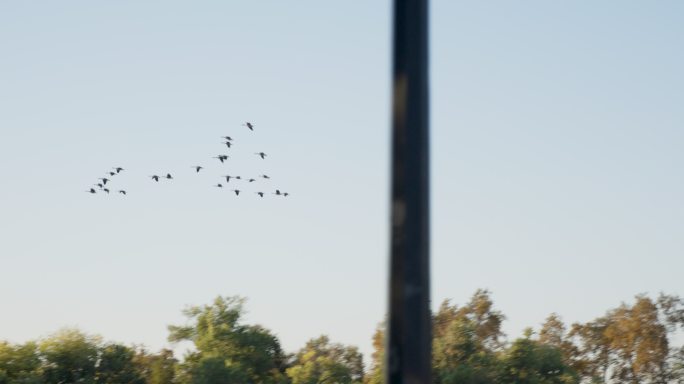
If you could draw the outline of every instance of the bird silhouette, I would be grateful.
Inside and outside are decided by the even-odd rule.
[[[238,195],[239,197],[240,190],[235,189],[231,190],[234,191],[237,197]]]
[[[103,191],[109,194],[110,190],[106,188],[103,188]]]
[[[257,181],[255,179],[251,178],[247,181],[251,183],[252,182]]]
[[[109,179],[105,178],[99,178],[99,180],[103,180],[102,181],[105,186],[107,182],[110,181]]]
[[[253,127],[254,127],[252,123],[248,122],[247,122],[244,124],[242,125],[247,127],[252,131],[253,131]]]
[[[281,194],[280,190],[276,190],[275,193],[275,195],[281,195]]]
[[[103,188],[104,187],[102,183],[101,183],[94,184],[100,188]]]
[[[227,175],[222,176],[225,177],[227,183],[229,182],[231,178],[235,178],[233,176]]]
[[[124,190],[119,190],[118,192],[121,194],[125,195],[128,193]]]
[[[258,155],[263,159],[266,159],[264,158],[268,155],[263,152],[257,152],[259,153],[254,153]]]
[[[270,177],[264,174],[265,175],[261,175],[262,178],[266,179],[270,179]]]
[[[215,187],[222,188],[223,186],[223,185],[219,183],[220,184],[216,184]]]
[[[226,160],[227,160],[229,156],[227,155],[217,155],[219,156],[215,156],[214,158],[219,159],[221,162],[222,163]]]
[[[161,176],[156,175],[152,175],[151,177],[150,175],[151,179],[152,179],[156,182],[158,182],[160,177]]]
[[[263,198],[264,194],[264,192],[256,192],[256,194],[257,194],[261,197]]]
[[[287,197],[289,194],[290,193],[284,192],[283,195],[285,197]]]
[[[173,178],[168,172],[167,175],[164,177],[167,179],[173,179]]]
[[[201,166],[193,166],[193,167],[196,171],[196,173],[199,173],[202,168],[203,170],[203,167]]]
[[[86,192],[93,194],[97,193],[97,191],[93,188],[91,188],[87,191]]]
[[[233,139],[229,136],[224,136],[220,137],[228,141],[232,141]]]
[[[237,180],[241,180],[241,176],[235,176],[233,177]]]
[[[115,172],[108,172],[110,176],[114,176],[118,173]]]
[[[114,168],[117,174],[124,170],[124,168],[120,167],[114,167],[113,170]]]
[[[231,141],[227,141],[222,144],[224,144],[229,148],[230,148],[232,144]]]

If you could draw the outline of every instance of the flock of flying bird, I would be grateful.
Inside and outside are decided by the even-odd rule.
[[[113,167],[112,171],[108,171],[106,176],[98,179],[99,182],[95,184],[85,192],[95,194],[99,192],[108,194],[111,192],[109,183],[113,180],[111,179],[126,169],[120,167]],[[231,179],[238,180],[243,180],[248,183],[253,183],[257,181],[257,178],[250,178],[242,179],[241,176],[227,175],[222,176],[227,186]],[[149,176],[154,182],[158,182],[162,179],[173,180],[173,176],[169,173],[165,175],[153,175]],[[225,140],[223,143],[229,150],[233,145],[233,139],[229,135],[220,137]],[[213,157],[223,163],[228,160],[229,155],[223,154]],[[272,194],[278,196],[286,197],[290,194],[277,189]],[[247,121],[243,126],[247,127],[250,131],[254,131],[254,125]],[[264,161],[268,155],[263,152],[254,153]],[[191,166],[195,169],[195,173],[199,173],[204,167],[200,165]],[[259,179],[270,180],[269,175],[263,174],[258,176]],[[236,188],[231,190],[238,196],[244,191]],[[266,192],[256,191],[254,193],[263,198]],[[119,188],[118,193],[122,195],[126,195],[127,191]],[[223,183],[218,183],[213,186],[219,188],[224,188]]]

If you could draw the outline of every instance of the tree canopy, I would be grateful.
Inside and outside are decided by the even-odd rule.
[[[365,369],[362,355],[356,347],[334,342],[325,334],[311,339],[291,355],[284,352],[276,335],[261,325],[244,323],[244,299],[239,297],[217,297],[212,303],[188,308],[183,312],[187,318],[186,324],[169,326],[169,342],[192,342],[193,349],[178,359],[170,349],[151,352],[142,347],[103,341],[101,337],[87,334],[75,329],[63,329],[45,338],[20,344],[0,342],[0,384],[249,384],[382,384],[385,335],[384,324],[379,326],[372,338],[374,351],[370,357],[370,369]],[[529,327],[521,337],[508,341],[501,327],[506,318],[495,306],[489,291],[478,290],[464,306],[457,306],[446,299],[433,314],[433,376],[435,384],[578,384],[583,383],[684,384],[684,345],[674,345],[684,327],[684,301],[677,296],[661,294],[655,298],[638,294],[632,303],[623,303],[591,321],[566,325],[558,314],[550,314],[536,331]]]

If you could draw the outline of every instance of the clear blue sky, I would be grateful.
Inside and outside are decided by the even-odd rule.
[[[65,326],[76,326],[110,340],[144,343],[155,349],[166,345],[166,325],[183,321],[180,311],[187,305],[208,303],[218,294],[248,297],[248,319],[274,330],[290,352],[321,333],[369,352],[373,330],[385,313],[388,224],[390,7],[388,1],[248,1],[81,1],[0,2],[0,306],[0,339],[22,341],[43,336]],[[509,317],[504,329],[515,338],[527,326],[537,326],[552,311],[569,321],[586,321],[640,292],[684,294],[684,172],[684,50],[684,3],[678,1],[526,2],[433,0],[431,5],[433,306],[448,297],[461,304],[478,288],[491,288],[496,305]],[[265,172],[274,178],[265,188],[290,190],[288,199],[235,196],[212,187],[224,173],[251,175]],[[130,192],[127,197],[90,195],[83,192],[110,167],[121,165],[127,170],[114,180]],[[225,152],[218,137],[224,134],[235,136],[234,158],[222,168],[212,156]],[[153,183],[146,176],[169,171],[177,177],[173,183]],[[254,134],[239,125],[248,119],[257,125]],[[207,173],[195,175],[190,165],[205,164]],[[262,149],[271,156],[260,162],[252,153]]]

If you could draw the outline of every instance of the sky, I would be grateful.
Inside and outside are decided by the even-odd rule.
[[[63,327],[76,327],[114,341],[168,348],[166,325],[184,323],[182,308],[210,303],[217,295],[247,297],[246,322],[262,324],[277,334],[286,350],[295,351],[320,333],[370,354],[372,334],[386,312],[389,225],[389,188],[391,9],[389,1],[101,1],[0,1],[0,340],[19,342],[43,337]],[[503,328],[513,339],[526,327],[538,327],[552,311],[568,322],[591,320],[639,293],[684,295],[684,172],[684,98],[682,1],[527,2],[433,0],[430,4],[432,307],[447,299],[463,305],[478,288],[490,289],[496,307],[508,317]],[[272,179],[239,186],[246,192],[237,197],[228,190],[211,187],[225,174],[252,176],[266,173]],[[112,179],[113,189],[127,189],[127,196],[84,193],[116,165],[126,170]],[[254,191],[288,190],[290,197],[258,197]],[[169,172],[175,180],[155,183],[148,176]],[[232,135],[235,145],[229,150],[221,145],[220,135]],[[225,166],[211,157],[224,153],[232,155]],[[264,161],[255,156],[260,150],[269,154]],[[253,121],[254,133],[241,125]],[[196,175],[193,164],[207,168]]]

